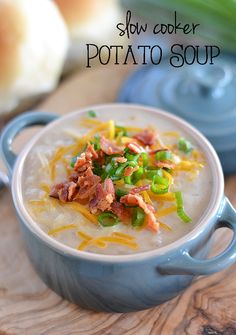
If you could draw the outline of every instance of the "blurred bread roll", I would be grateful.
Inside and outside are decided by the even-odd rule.
[[[31,0],[0,0],[0,114],[6,113],[12,111],[21,104],[29,100],[31,101],[55,88],[62,70],[68,49],[68,32],[64,21],[57,7],[52,1],[48,0],[33,1]]]
[[[54,0],[61,12],[64,18],[68,28],[70,37],[70,47],[66,67],[66,71],[69,71],[77,66],[85,66],[86,43],[93,43],[99,45],[117,43],[119,35],[116,28],[116,24],[119,22],[121,15],[117,0]]]

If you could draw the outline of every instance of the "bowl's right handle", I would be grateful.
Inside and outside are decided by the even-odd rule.
[[[191,256],[189,250],[185,249],[181,250],[177,257],[172,258],[166,263],[158,267],[160,271],[170,274],[179,274],[202,275],[207,275],[215,273],[225,269],[236,261],[236,212],[235,210],[227,198],[224,198],[223,202],[223,210],[219,221],[215,225],[215,229],[226,227],[232,230],[234,234],[231,242],[228,246],[223,252],[216,256],[210,259],[198,259]]]
[[[24,128],[37,125],[45,125],[58,118],[58,115],[50,113],[42,112],[27,112],[15,118],[10,122],[7,125],[4,129],[1,135],[0,143],[0,147],[3,160],[7,168],[9,176],[11,176],[12,172],[17,156],[12,150],[12,145],[13,141],[17,134],[21,132]]]

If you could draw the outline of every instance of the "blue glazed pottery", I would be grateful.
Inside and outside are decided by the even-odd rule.
[[[236,97],[235,93],[236,87],[236,56],[221,53],[219,57],[214,59],[214,64],[208,65],[186,65],[179,67],[174,67],[170,65],[170,61],[171,55],[168,56],[157,66],[150,65],[142,66],[129,77],[122,87],[118,97],[118,102],[127,103],[136,103],[156,107],[170,112],[183,118],[193,125],[205,135],[214,147],[220,158],[225,174],[236,173]],[[176,59],[176,65],[180,65],[181,61],[181,57],[178,62]],[[201,55],[201,61],[205,57]]]
[[[212,196],[204,214],[192,231],[173,243],[155,250],[128,255],[105,255],[79,251],[64,245],[47,235],[29,215],[25,209],[20,190],[23,165],[28,153],[38,139],[44,136],[45,130],[56,127],[60,123],[70,118],[72,114],[62,118],[58,118],[54,115],[39,112],[27,113],[20,116],[8,124],[1,136],[1,145],[2,157],[8,169],[14,206],[21,226],[29,257],[38,274],[47,285],[61,296],[85,308],[98,311],[115,312],[124,312],[137,311],[156,306],[176,296],[189,286],[195,276],[206,275],[220,271],[233,264],[236,260],[236,213],[223,193],[224,185],[223,175],[219,160],[214,150],[207,140],[194,128],[181,119],[159,110],[136,105],[126,105],[114,104],[90,107],[74,113],[73,115],[81,113],[91,109],[97,112],[105,109],[114,114],[124,111],[128,114],[130,110],[140,110],[143,114],[150,113],[175,123],[176,129],[180,127],[193,136],[199,145],[204,148],[213,179]],[[25,127],[37,124],[46,124],[50,123],[31,140],[18,157],[12,152],[11,144],[17,134]],[[214,231],[221,227],[227,227],[232,230],[234,234],[231,242],[222,253],[212,259],[206,259],[210,249]]]

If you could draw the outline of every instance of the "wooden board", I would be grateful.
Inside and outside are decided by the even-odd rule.
[[[9,192],[5,190],[0,195],[0,335],[37,335],[41,334],[50,335],[78,334],[83,335],[184,335],[211,335],[231,335],[236,334],[236,264],[224,272],[208,277],[201,277],[182,295],[156,308],[137,313],[123,314],[113,314],[97,313],[84,310],[62,299],[46,287],[36,274],[27,258],[12,204]],[[110,102],[115,100],[119,87],[131,68],[127,67],[104,67],[78,74],[66,82],[38,108],[45,110],[57,112],[63,114],[80,107],[92,104]],[[226,193],[236,207],[236,176],[226,179]],[[229,234],[224,231],[217,234],[214,246],[214,253],[219,252],[229,239]],[[17,139],[15,148],[19,150],[35,130],[23,134]]]

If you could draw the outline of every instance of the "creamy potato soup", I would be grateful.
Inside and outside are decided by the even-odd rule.
[[[66,245],[81,251],[106,254],[130,254],[159,248],[177,240],[192,230],[206,210],[210,199],[212,180],[203,151],[189,134],[178,128],[174,122],[163,116],[133,108],[127,111],[120,107],[114,113],[114,106],[111,113],[108,108],[101,110],[75,114],[52,127],[49,127],[29,152],[24,163],[22,189],[23,197],[28,212],[46,234]]]

